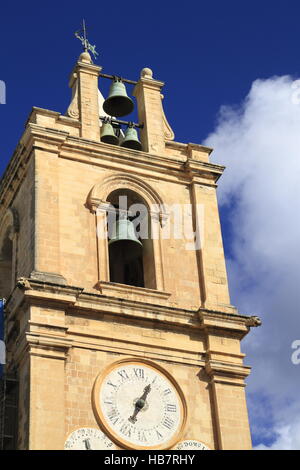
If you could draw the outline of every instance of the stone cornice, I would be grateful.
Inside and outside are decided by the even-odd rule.
[[[259,322],[256,317],[241,315],[237,313],[227,313],[220,311],[213,311],[205,309],[193,310],[187,310],[169,305],[166,300],[164,304],[154,304],[145,297],[145,301],[139,301],[100,294],[87,291],[80,287],[57,284],[30,278],[22,278],[18,283],[6,305],[9,320],[13,318],[16,311],[24,301],[30,304],[45,304],[63,308],[68,312],[72,313],[76,311],[87,312],[98,312],[130,318],[161,322],[174,325],[205,330],[209,334],[217,334],[225,331],[241,340],[248,332],[251,326],[258,326]]]
[[[213,333],[217,334],[221,330],[223,334],[226,329],[228,334],[233,334],[236,338],[242,339],[249,331],[251,327],[256,327],[261,325],[261,320],[256,316],[249,316],[243,315],[236,313],[230,313],[219,311],[214,311],[200,308],[198,311],[199,318],[201,323],[201,327],[206,330],[209,334]]]
[[[23,144],[19,144],[0,181],[0,211],[9,207],[12,201],[16,195],[19,188],[26,174],[27,164],[31,156],[32,148],[28,149]]]
[[[145,88],[159,90],[164,86],[164,82],[153,79],[154,78],[141,77],[140,79],[135,86],[134,93],[138,92],[138,91],[141,87],[142,84],[144,89]]]
[[[171,148],[178,150],[178,149],[188,151],[188,147],[189,148],[205,152],[206,153],[209,155],[212,153],[213,149],[209,147],[205,146],[201,144],[189,143],[184,143],[173,141],[167,141],[166,143],[166,147]]]
[[[63,115],[59,112],[51,110],[49,110],[37,107],[33,107],[29,116],[26,122],[25,127],[26,128],[29,123],[35,123],[37,115],[39,115],[53,117],[58,121],[62,123],[66,124],[72,127],[76,127],[80,128],[81,124],[78,120],[65,115]]]
[[[241,387],[245,387],[244,379],[251,373],[251,367],[238,364],[208,360],[205,365],[206,372],[210,378],[212,383],[226,384],[239,386]]]
[[[176,149],[181,148],[187,152],[186,161],[173,157],[142,152],[93,141],[70,135],[68,131],[44,127],[35,123],[36,115],[54,117],[56,121],[63,123],[67,126],[79,128],[81,124],[78,120],[62,115],[58,112],[40,108],[33,107],[26,124],[26,128],[14,153],[0,182],[0,201],[6,199],[9,205],[10,200],[7,196],[7,190],[11,189],[13,198],[22,180],[26,170],[25,166],[28,162],[33,148],[52,152],[62,158],[77,160],[84,163],[107,167],[117,163],[125,166],[129,165],[128,172],[134,162],[136,168],[142,170],[156,170],[160,178],[167,180],[178,180],[179,174],[181,183],[188,184],[192,181],[201,184],[206,184],[214,186],[224,170],[223,166],[213,164],[192,159],[188,154],[191,147],[209,154],[212,149],[196,144],[184,144],[176,142],[166,142],[167,147]]]
[[[43,141],[45,145],[45,150],[49,150],[49,140],[53,143],[60,144],[60,157],[79,161],[83,163],[92,164],[103,167],[112,166],[118,163],[123,165],[130,164],[131,170],[133,161],[136,168],[155,170],[163,175],[164,178],[168,179],[180,174],[186,178],[187,182],[194,178],[203,178],[203,183],[209,183],[214,185],[223,172],[224,168],[223,166],[195,160],[188,158],[185,163],[180,159],[157,155],[116,146],[93,141],[69,135],[64,131],[59,131],[55,129],[50,129],[35,125],[30,127],[40,145]]]
[[[27,351],[32,356],[41,356],[56,359],[65,360],[69,349],[72,345],[72,341],[66,337],[61,337],[47,333],[35,332],[25,332],[25,334],[20,336],[20,341],[15,344],[13,356],[13,363],[21,362]]]

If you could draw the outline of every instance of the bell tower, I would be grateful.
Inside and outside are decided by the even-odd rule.
[[[251,444],[244,381],[250,372],[239,344],[252,327],[260,323],[258,318],[240,314],[230,303],[216,193],[217,183],[225,167],[210,162],[211,149],[198,144],[177,142],[163,110],[162,81],[156,79],[149,68],[143,69],[138,80],[122,79],[103,73],[85,48],[74,67],[70,79],[72,98],[66,114],[34,107],[28,119],[24,132],[1,181],[0,230],[0,296],[6,297],[5,320],[5,339],[7,351],[6,377],[13,377],[18,384],[18,398],[14,413],[16,425],[10,437],[1,440],[4,448],[31,449],[215,449],[251,449]],[[111,80],[110,96],[104,101],[102,86],[103,80]],[[138,123],[126,120],[134,105],[138,109]],[[2,418],[2,430],[8,425]]]

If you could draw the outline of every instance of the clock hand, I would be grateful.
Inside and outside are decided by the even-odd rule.
[[[90,440],[89,439],[85,439],[84,441],[86,449],[87,450],[91,450]]]
[[[137,415],[145,405],[147,396],[151,390],[151,386],[149,385],[148,385],[144,388],[144,392],[142,396],[137,400],[135,404],[135,408],[134,412],[132,416],[128,418],[129,421],[134,424],[137,420],[136,415],[137,417]]]

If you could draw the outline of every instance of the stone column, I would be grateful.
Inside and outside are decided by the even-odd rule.
[[[203,307],[212,309],[223,310],[227,308],[231,311],[230,301],[223,245],[216,193],[216,189],[212,186],[206,186],[193,182],[191,185],[191,198],[197,235],[200,239],[200,245],[197,249],[199,277],[201,292],[201,303]]]
[[[95,214],[96,228],[97,246],[98,268],[98,282],[104,281],[109,282],[110,277],[109,274],[109,259],[108,244],[107,221],[107,212],[111,207],[111,205],[105,201],[99,202],[93,205],[93,210]]]
[[[26,336],[26,347],[29,357],[29,450],[63,450],[65,439],[65,363],[71,343],[66,334],[65,315],[64,307],[55,306],[48,300],[48,308],[31,304],[29,330]],[[33,295],[34,300],[34,293],[30,290],[28,296]]]
[[[146,67],[141,73],[141,77],[135,88],[133,93],[137,100],[138,106],[138,112],[139,122],[144,124],[144,127],[141,131],[141,141],[144,151],[156,154],[163,154],[165,149],[164,122],[164,116],[162,104],[161,90],[164,84],[163,82],[152,79],[152,71]]]
[[[69,346],[62,340],[50,340],[47,338],[41,338],[37,339],[33,336],[28,338],[29,342],[30,368],[30,408],[29,421],[29,450],[63,450],[65,438],[65,366],[66,352]]]
[[[71,77],[69,86],[72,88],[72,101],[67,112],[68,116],[78,119],[81,123],[81,137],[91,140],[100,141],[99,103],[98,100],[98,80],[99,74],[102,68],[93,64],[90,56],[88,52],[83,52],[80,56]]]
[[[245,392],[245,378],[250,374],[250,367],[243,365],[244,354],[240,352],[240,341],[249,331],[244,318],[236,313],[231,315],[215,313],[203,312],[199,315],[206,334],[206,362],[205,369],[209,379],[209,388],[212,406],[212,417],[218,450],[242,450],[251,449],[252,446]]]

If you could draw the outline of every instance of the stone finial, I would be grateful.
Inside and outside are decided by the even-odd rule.
[[[153,71],[149,68],[143,68],[141,72],[141,78],[145,78],[152,79],[153,77]]]
[[[83,51],[79,57],[79,62],[88,63],[92,64],[92,60],[90,54],[86,51],[84,51],[84,53]]]

